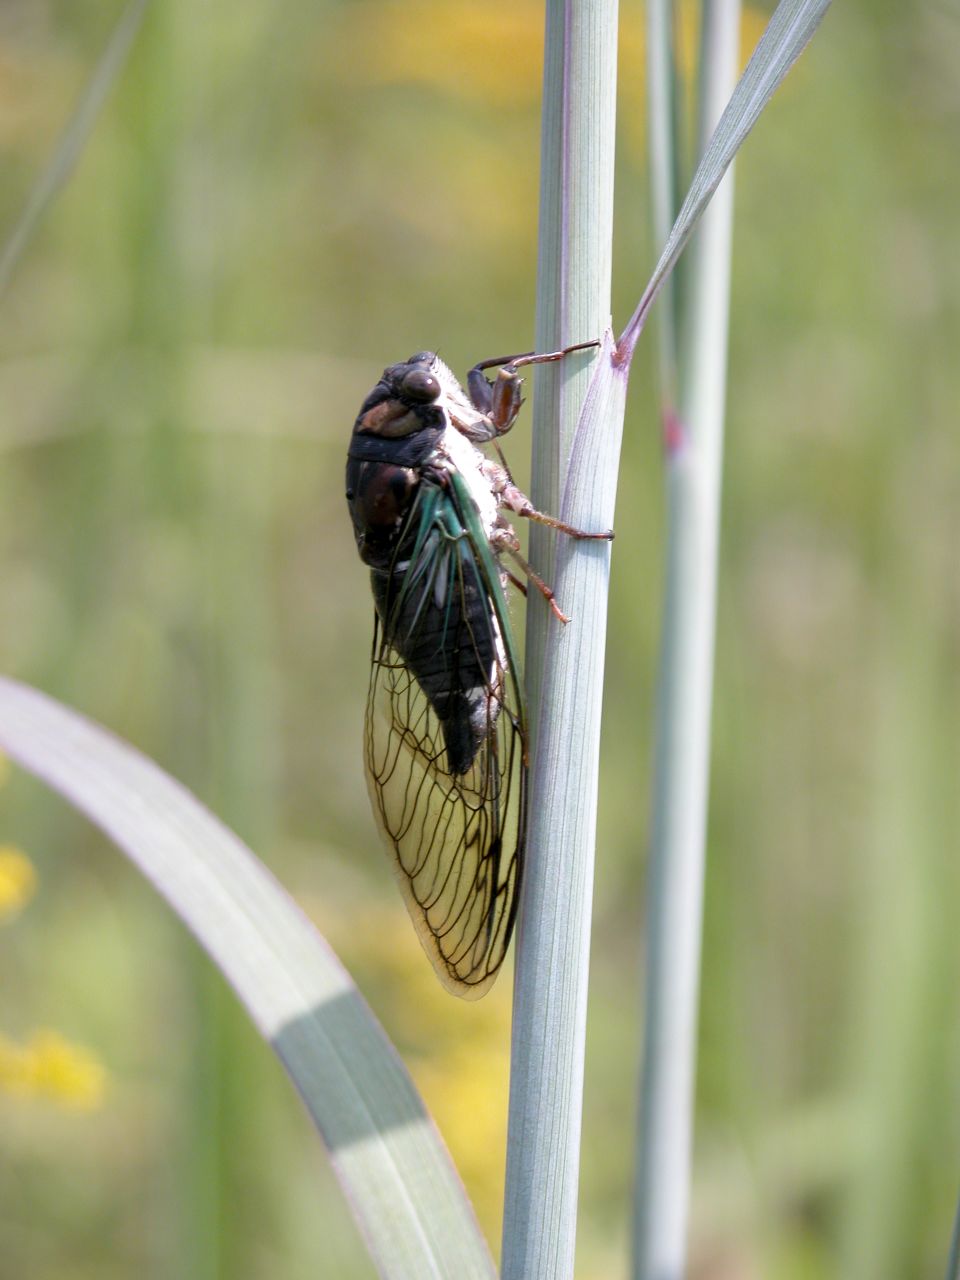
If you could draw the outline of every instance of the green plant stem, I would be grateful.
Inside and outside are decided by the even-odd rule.
[[[505,1280],[572,1276],[574,1259],[601,696],[609,546],[595,544],[573,554],[580,567],[565,579],[571,591],[561,602],[576,617],[562,632],[532,591],[528,628],[527,673],[536,732],[525,879],[517,952],[502,1269]],[[551,0],[547,7],[543,118],[537,347],[546,350],[597,337],[609,327],[616,69],[617,0]],[[536,382],[532,497],[540,508],[557,512],[579,414],[589,384],[590,353],[542,371]],[[550,541],[531,533],[531,558],[540,571],[551,575]],[[588,590],[576,573],[596,571]],[[595,505],[589,517],[602,520],[604,513]],[[611,472],[615,478],[620,432]]]
[[[708,783],[717,557],[721,479],[733,193],[731,173],[720,187],[690,249],[688,328],[680,337],[679,402],[676,420],[667,423],[667,576],[656,744],[647,948],[644,1055],[639,1120],[634,1215],[634,1274],[644,1280],[678,1280],[684,1274],[690,1167]],[[699,138],[701,152],[730,94],[736,77],[739,22],[739,0],[719,0],[704,6]]]

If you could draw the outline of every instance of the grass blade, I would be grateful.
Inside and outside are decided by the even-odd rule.
[[[215,961],[290,1074],[327,1146],[338,1177],[382,1276],[407,1279],[493,1276],[494,1267],[452,1163],[400,1059],[342,965],[312,925],[249,850],[185,789],[135,750],[92,723],[29,687],[0,677],[0,748],[82,811],[123,850],[166,899]]]
[[[563,607],[575,617],[564,633],[532,591],[528,617],[527,682],[536,729],[527,860],[517,950],[502,1267],[505,1280],[560,1280],[573,1274],[578,1186],[587,986],[609,545],[556,549],[556,571],[551,570],[553,540],[531,529],[531,557],[540,572],[553,579]],[[546,350],[597,337],[609,324],[610,302],[617,27],[617,0],[550,1],[547,6],[538,288],[537,347]],[[571,446],[590,379],[590,356],[580,354],[541,371],[535,388],[533,499],[542,510],[557,511]],[[592,528],[610,524],[614,489],[608,485],[609,508],[592,507],[587,513]],[[601,464],[615,482],[618,458]],[[609,368],[610,337],[601,364]],[[591,475],[601,463],[586,459]]]
[[[678,1280],[684,1273],[691,1156],[710,739],[717,560],[729,298],[733,192],[731,172],[721,187],[691,246],[687,262],[688,304],[680,355],[677,416],[667,433],[667,566],[656,740],[647,943],[644,1053],[638,1126],[638,1152],[634,1204],[634,1274],[642,1280]],[[699,136],[705,142],[728,97],[737,72],[740,0],[714,0],[704,5]]]

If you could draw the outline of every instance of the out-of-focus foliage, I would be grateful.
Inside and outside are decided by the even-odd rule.
[[[536,5],[405,4],[155,0],[131,61],[72,180],[48,214],[0,305],[0,666],[111,724],[188,784],[256,848],[320,921],[413,1067],[495,1241],[504,1151],[509,976],[475,1008],[441,992],[406,920],[368,810],[359,752],[372,609],[342,499],[345,442],[359,402],[386,363],[432,345],[456,368],[529,344],[533,327],[541,9]],[[960,724],[960,437],[958,164],[960,19],[949,5],[851,2],[835,9],[737,162],[738,204],[693,1235],[697,1276],[894,1279],[941,1274],[955,1193],[960,1131],[960,1023],[956,1016]],[[3,935],[4,1031],[47,1024],[94,1049],[112,1076],[102,1107],[82,1115],[0,1096],[0,1240],[5,1272],[40,1277],[372,1275],[292,1091],[192,944],[105,843],[35,785],[15,773],[0,795],[0,835],[37,862],[44,890]],[[661,544],[661,475],[650,358],[641,354],[633,384],[615,543],[586,1099],[580,1275],[624,1275]],[[12,225],[121,8],[12,0],[0,9],[0,228]],[[615,305],[623,321],[656,254],[647,237],[641,13],[625,5]],[[526,423],[508,444],[519,480],[526,474]]]

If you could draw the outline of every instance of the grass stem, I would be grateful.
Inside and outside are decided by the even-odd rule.
[[[575,549],[573,569],[553,582],[572,621],[562,632],[540,601],[530,599],[526,671],[536,732],[526,870],[517,953],[502,1270],[505,1280],[570,1277],[573,1273],[578,1185],[589,943],[609,545]],[[617,33],[617,0],[551,0],[547,7],[543,116],[537,346],[543,351],[598,337],[609,328]],[[541,509],[557,512],[567,479],[567,464],[590,375],[591,355],[584,353],[540,370],[536,383],[532,496]],[[553,578],[548,540],[531,533],[531,558],[541,571]],[[558,570],[569,548],[557,550]],[[604,513],[595,508],[587,518],[602,519]]]
[[[680,359],[676,417],[666,425],[668,510],[667,571],[656,743],[647,947],[644,1055],[640,1104],[634,1214],[634,1274],[644,1280],[679,1280],[684,1273],[691,1151],[708,779],[732,218],[732,175],[725,177],[690,248],[688,324],[676,343]],[[739,23],[739,0],[718,0],[705,5],[699,136],[701,151],[729,96],[736,78]]]

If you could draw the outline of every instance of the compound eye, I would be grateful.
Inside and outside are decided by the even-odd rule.
[[[414,368],[404,375],[400,385],[401,393],[407,398],[414,401],[427,403],[437,399],[441,391],[439,382],[435,376],[423,368]]]

